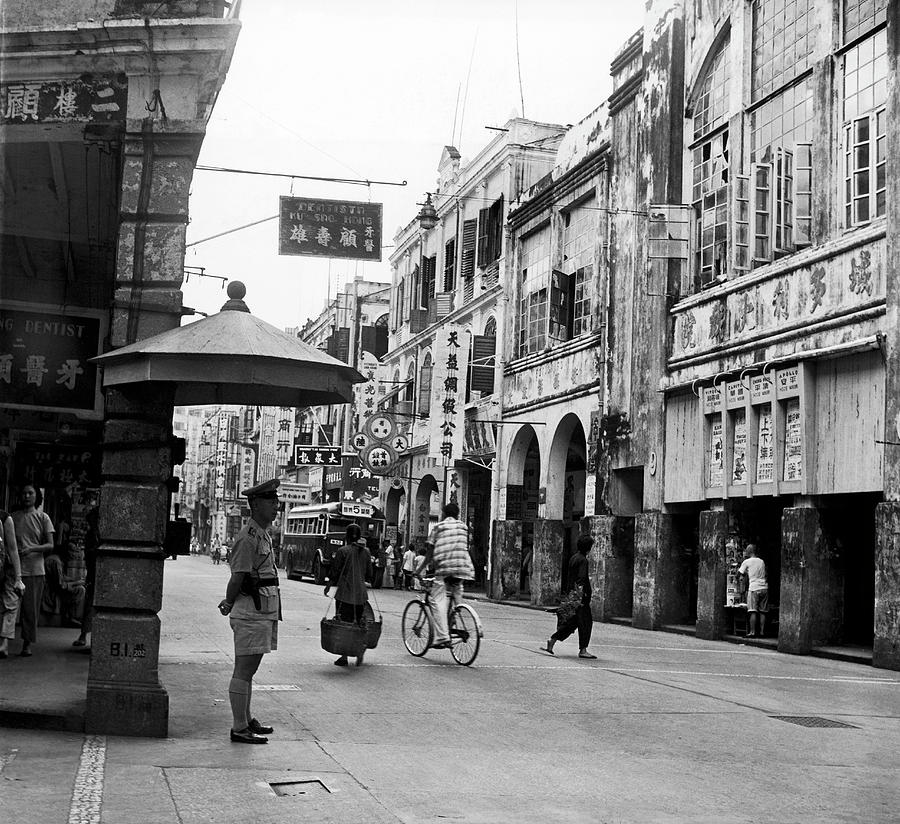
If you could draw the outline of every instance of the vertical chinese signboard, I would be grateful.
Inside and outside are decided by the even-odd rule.
[[[366,379],[365,383],[354,386],[354,408],[357,418],[357,429],[361,430],[370,416],[374,413],[377,407],[377,403],[385,393],[385,385],[382,381],[381,376],[382,367],[380,362],[374,354],[368,351],[362,351],[360,358],[359,370]]]
[[[5,407],[76,413],[86,417],[102,417],[102,407],[98,368],[88,360],[101,353],[101,345],[106,332],[106,316],[102,312],[79,308],[64,312],[37,305],[5,301],[0,310],[0,401]]]
[[[466,354],[468,347],[463,345],[463,330],[456,324],[445,324],[436,334],[434,345],[435,355],[432,376],[431,406],[429,413],[430,456],[442,459],[445,465],[452,465],[455,460],[462,457],[465,430],[464,419],[466,372]]]
[[[380,262],[382,258],[382,203],[372,203],[304,198],[282,196],[280,200],[279,223],[279,254],[338,258]]]

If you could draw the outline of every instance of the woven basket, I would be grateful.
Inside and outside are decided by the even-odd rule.
[[[337,618],[328,619],[324,618],[320,621],[321,645],[324,650],[330,653],[343,656],[354,657],[360,656],[367,647],[367,630],[354,623],[344,622]]]
[[[373,649],[377,647],[381,635],[383,623],[382,618],[377,621],[372,621],[367,624],[366,639],[366,645],[367,649]]]

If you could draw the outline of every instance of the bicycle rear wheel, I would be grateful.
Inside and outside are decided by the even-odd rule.
[[[413,600],[406,605],[402,617],[402,635],[404,643],[409,653],[415,656],[420,657],[424,655],[430,647],[433,641],[433,628],[431,618],[421,601]]]
[[[467,604],[459,604],[451,612],[448,619],[451,644],[451,654],[458,664],[467,666],[472,664],[476,658],[480,648],[481,630],[477,616],[473,609]]]

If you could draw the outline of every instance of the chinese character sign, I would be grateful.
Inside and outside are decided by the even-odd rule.
[[[105,332],[100,314],[81,309],[76,315],[42,311],[40,307],[22,304],[14,308],[11,301],[0,307],[0,396],[5,406],[16,408],[33,408],[55,411],[101,412],[98,382],[98,368],[88,360],[101,353],[101,342]]]
[[[432,376],[431,406],[429,417],[430,455],[441,460],[446,465],[452,465],[453,461],[462,457],[465,430],[464,415],[469,338],[458,324],[448,324],[441,327],[436,335],[434,347],[435,354]]]
[[[382,379],[382,365],[376,356],[370,352],[362,351],[360,359],[359,370],[366,379],[365,383],[355,385],[353,389],[354,393],[354,410],[357,416],[358,425],[361,430],[367,419],[376,411],[378,402],[385,395],[385,384]]]
[[[124,121],[127,113],[127,80],[124,75],[95,77],[88,81],[79,79],[41,82],[9,83],[0,86],[0,124],[10,126],[39,123],[90,122]]]
[[[295,459],[294,463],[298,466],[320,466],[325,467],[330,466],[342,468],[342,460],[341,447],[304,446],[295,445]]]
[[[381,261],[382,225],[382,204],[359,202],[287,197],[282,196],[280,200],[279,233],[279,255],[300,255],[375,261]]]

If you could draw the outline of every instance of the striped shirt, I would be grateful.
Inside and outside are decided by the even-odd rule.
[[[434,546],[433,559],[435,576],[442,578],[452,576],[467,580],[474,580],[474,568],[468,551],[469,531],[465,524],[455,518],[447,517],[433,528],[428,538],[428,542]]]

